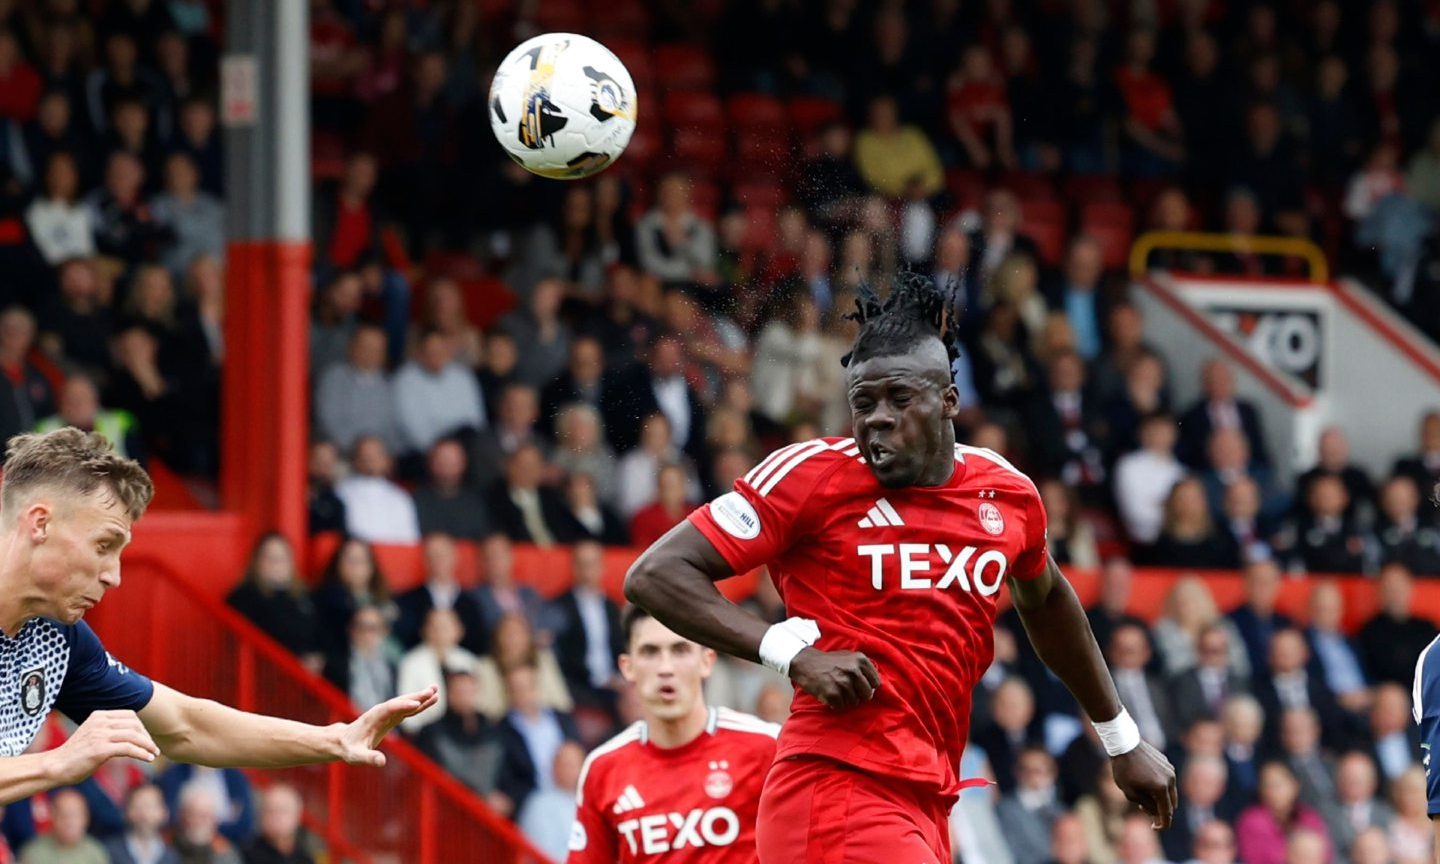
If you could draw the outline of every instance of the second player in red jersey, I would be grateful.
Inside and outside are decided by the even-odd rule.
[[[637,607],[627,608],[623,624],[627,648],[620,660],[622,674],[636,687],[646,716],[591,753],[582,768],[576,818],[570,841],[569,864],[611,864],[654,861],[681,864],[755,864],[755,822],[762,785],[773,760],[779,727],[730,709],[706,707],[702,687],[716,658],[713,651],[677,635]]]
[[[961,784],[956,772],[967,736],[972,688],[991,662],[998,591],[1005,582],[1039,656],[1073,692],[1112,753],[1116,783],[1164,829],[1176,805],[1174,771],[1163,757],[1143,742],[1118,697],[1077,597],[1046,551],[1044,511],[1032,481],[993,452],[956,445],[953,423],[959,398],[949,372],[956,345],[945,328],[947,299],[928,279],[905,275],[884,305],[869,294],[860,303],[861,328],[846,367],[853,437],[812,440],[779,450],[646,551],[627,574],[626,595],[682,635],[790,675],[798,693],[762,797],[756,841],[761,864],[894,861],[909,864],[941,864],[950,860],[946,817]],[[774,626],[727,601],[712,582],[768,562],[790,619]]]

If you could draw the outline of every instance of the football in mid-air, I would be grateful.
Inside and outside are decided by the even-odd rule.
[[[535,174],[558,179],[577,179],[595,174],[614,162],[629,143],[636,124],[637,95],[629,72],[614,53],[595,40],[578,34],[550,33],[531,38],[514,49],[497,68],[489,94],[491,128],[505,151],[519,164]]]

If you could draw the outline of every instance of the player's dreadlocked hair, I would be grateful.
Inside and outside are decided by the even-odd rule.
[[[862,282],[858,290],[857,311],[846,317],[859,322],[860,328],[851,351],[841,361],[845,366],[874,357],[900,354],[925,338],[939,338],[945,346],[952,363],[960,354],[958,327],[959,311],[954,308],[959,294],[958,282],[952,281],[942,289],[929,277],[904,269],[896,274],[895,287],[883,302],[870,285]]]

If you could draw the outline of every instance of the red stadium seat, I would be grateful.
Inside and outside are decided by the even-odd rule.
[[[691,170],[713,177],[719,175],[723,171],[727,157],[726,145],[723,137],[716,135],[712,130],[689,128],[675,129],[672,135],[672,155],[679,164]]]
[[[742,130],[736,133],[734,175],[738,181],[757,173],[784,173],[791,155],[788,137],[771,130]]]
[[[587,16],[581,3],[576,0],[545,0],[545,2],[537,4],[536,23],[542,31],[578,33],[588,29]]]
[[[692,205],[697,214],[706,219],[713,221],[716,217],[720,201],[720,194],[718,186],[713,182],[705,180],[695,180],[691,186],[691,199]]]
[[[668,125],[675,129],[700,130],[717,137],[724,124],[724,113],[719,100],[709,92],[671,92],[664,97],[663,114]]]
[[[650,52],[644,42],[636,39],[607,39],[604,43],[626,67],[630,74],[638,92],[643,95],[650,93],[654,90],[654,73]]]
[[[466,303],[467,316],[475,326],[485,329],[515,307],[517,300],[515,293],[500,279],[493,277],[483,277],[460,282]]]
[[[1073,175],[1065,181],[1064,187],[1065,197],[1078,206],[1087,202],[1102,201],[1123,201],[1123,192],[1117,179],[1109,175]]]
[[[841,104],[832,100],[813,97],[802,97],[790,100],[787,109],[792,127],[800,137],[811,135],[830,122],[842,119],[844,114]]]
[[[650,164],[663,147],[663,136],[660,131],[660,124],[657,118],[652,118],[650,122],[638,123],[623,156],[624,161],[639,167]]]
[[[746,208],[747,226],[746,232],[742,240],[742,250],[768,253],[773,249],[776,241],[776,212],[770,207],[753,205]]]
[[[316,181],[337,180],[343,177],[347,157],[345,143],[343,137],[337,134],[318,131],[314,134],[311,143],[312,175]]]
[[[1055,198],[1055,190],[1051,178],[1044,174],[1020,171],[1012,171],[1004,174],[1001,178],[998,185],[1011,191],[1023,201],[1047,200]]]
[[[1105,268],[1113,270],[1123,269],[1127,266],[1133,235],[1133,220],[1126,205],[1102,203],[1087,206],[1082,212],[1081,231],[1100,245]]]
[[[1134,212],[1128,204],[1120,201],[1110,201],[1100,200],[1081,204],[1079,215],[1080,230],[1087,232],[1097,225],[1122,226],[1127,232],[1134,231]]]
[[[790,120],[785,107],[779,100],[767,94],[743,93],[733,95],[726,100],[726,115],[731,125],[738,129],[789,130]]]
[[[708,52],[700,46],[680,43],[674,43],[657,46],[654,52],[654,66],[660,85],[668,90],[708,90],[714,87],[716,76],[713,62]]]
[[[738,183],[733,190],[733,195],[736,201],[750,208],[765,208],[773,211],[789,201],[786,187],[777,179],[770,179],[752,179]]]
[[[640,0],[593,0],[590,4],[589,26],[586,33],[608,45],[616,37],[646,38],[650,32],[651,22],[649,11]]]
[[[986,188],[984,177],[980,172],[972,169],[953,168],[946,171],[946,186],[957,208],[962,209],[978,208],[984,199]]]
[[[1067,242],[1067,229],[1066,208],[1063,203],[1055,200],[1027,200],[1022,203],[1022,231],[1036,243],[1042,264],[1055,267],[1062,260]]]

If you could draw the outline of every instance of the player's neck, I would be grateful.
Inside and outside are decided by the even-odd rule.
[[[670,720],[647,717],[649,741],[660,749],[674,749],[690,743],[703,734],[707,726],[709,717],[709,709],[703,700],[697,700],[695,707],[684,716]]]
[[[941,445],[932,463],[925,468],[920,479],[915,485],[928,487],[941,486],[949,482],[956,468],[955,453],[955,439],[952,429],[948,434],[941,434]]]
[[[0,632],[9,637],[17,636],[28,620],[37,616],[37,599],[32,589],[19,578],[24,570],[13,566],[4,550],[0,555]]]

